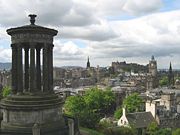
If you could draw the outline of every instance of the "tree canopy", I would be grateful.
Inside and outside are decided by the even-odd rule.
[[[172,132],[172,135],[180,135],[180,128],[177,129]]]
[[[142,111],[143,100],[139,95],[138,93],[134,93],[128,96],[128,97],[123,100],[123,107],[125,107],[128,113],[129,112],[130,113],[135,112]]]
[[[68,97],[66,101],[64,106],[65,110],[65,113],[79,118],[80,124],[86,127],[92,128],[96,127],[95,126],[99,121],[102,118],[107,114],[110,112],[112,112],[112,110],[114,106],[115,101],[115,97],[113,93],[110,89],[103,90],[99,89],[96,87],[88,89],[84,96],[72,96]]]
[[[151,122],[147,128],[147,134],[150,135],[155,135],[155,131],[156,133],[158,131],[158,127],[157,123],[153,122],[152,123]]]
[[[148,135],[172,135],[172,133],[171,129],[165,128],[159,128],[157,124],[158,123],[152,122],[152,124],[151,122],[147,128],[147,132],[146,130],[147,134]]]
[[[161,79],[159,81],[159,85],[162,86],[167,86],[168,84],[168,77],[166,76],[165,76],[161,77]]]
[[[123,100],[123,104],[121,108],[120,106],[115,112],[114,115],[115,118],[118,119],[121,117],[122,113],[122,107],[124,107],[125,107],[127,112],[130,113],[141,111],[143,111],[142,107],[143,103],[143,99],[140,97],[138,93],[134,93],[128,96],[128,97]]]

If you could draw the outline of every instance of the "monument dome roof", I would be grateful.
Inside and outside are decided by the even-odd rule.
[[[23,33],[34,33],[34,34],[38,33],[42,33],[54,36],[57,35],[58,31],[56,30],[45,27],[40,26],[35,24],[35,19],[36,15],[32,14],[33,15],[29,15],[31,24],[18,27],[14,28],[11,28],[7,30],[7,33],[10,35],[18,34]]]

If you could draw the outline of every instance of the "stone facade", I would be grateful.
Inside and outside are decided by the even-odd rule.
[[[146,112],[151,112],[153,116],[156,120],[160,127],[165,128],[179,128],[180,120],[180,113],[178,111],[178,105],[176,101],[175,94],[176,93],[163,93],[160,98],[152,100],[151,99],[146,101]]]
[[[4,87],[5,86],[11,86],[11,72],[10,71],[2,70],[4,71],[0,71],[0,85]]]

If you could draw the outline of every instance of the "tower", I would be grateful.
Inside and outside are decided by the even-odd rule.
[[[174,74],[173,74],[171,62],[170,63],[168,74],[168,86],[170,87],[174,86]]]
[[[157,63],[154,57],[155,56],[152,56],[150,61],[149,62],[149,68],[148,66],[149,70],[149,73],[154,77],[158,76],[157,75]]]
[[[89,57],[88,55],[87,67],[87,69],[90,68],[90,64]]]
[[[159,84],[158,85],[159,80],[158,82],[157,68],[157,63],[154,57],[155,56],[152,56],[150,61],[149,62],[148,67],[150,75],[147,77],[147,89],[150,89],[157,88]]]
[[[50,135],[68,135],[68,127],[66,123],[62,114],[62,110],[63,100],[56,95],[53,90],[53,37],[57,35],[58,31],[56,30],[43,27],[35,25],[35,19],[36,15],[29,15],[31,24],[25,26],[14,28],[7,29],[7,33],[11,36],[12,60],[12,94],[6,98],[3,99],[0,103],[3,113],[3,119],[1,123],[1,135],[32,135],[34,127],[39,129],[37,134]],[[41,64],[41,59],[42,61],[42,67]]]

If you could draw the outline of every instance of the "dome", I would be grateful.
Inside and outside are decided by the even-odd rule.
[[[180,85],[180,80],[178,79],[175,80],[175,85]]]

